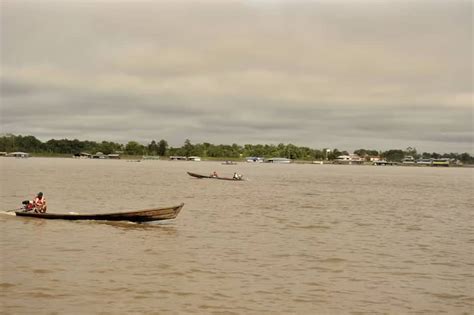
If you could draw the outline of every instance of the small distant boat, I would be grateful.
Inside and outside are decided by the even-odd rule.
[[[157,208],[136,211],[94,214],[67,214],[45,213],[41,213],[18,211],[14,212],[18,216],[31,217],[41,219],[51,219],[74,220],[95,220],[118,221],[144,222],[175,219],[185,203],[181,203],[180,205],[171,207]]]
[[[446,158],[442,158],[440,159],[433,159],[432,164],[432,166],[440,166],[449,167],[450,164],[450,160]]]
[[[198,173],[187,172],[187,174],[193,177],[201,179],[204,178],[222,180],[238,181],[242,181],[244,179],[240,178],[240,179],[229,177],[222,177],[220,176],[216,177],[215,176],[196,174]]]

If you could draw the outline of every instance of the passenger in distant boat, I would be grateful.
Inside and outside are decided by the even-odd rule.
[[[242,175],[235,172],[234,171],[233,179],[236,180],[241,180],[242,179]]]
[[[42,192],[39,192],[36,197],[33,201],[34,207],[34,212],[45,213],[47,210],[47,206],[46,201],[44,197]]]
[[[211,177],[215,177],[214,178],[218,177],[218,175],[216,171],[214,171],[211,175]]]

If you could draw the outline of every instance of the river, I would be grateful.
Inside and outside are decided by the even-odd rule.
[[[1,214],[1,309],[3,314],[324,314],[473,314],[474,302],[474,263],[473,190],[474,168],[395,167],[239,163],[235,165],[223,165],[219,162],[92,160],[56,158],[0,159],[0,210],[15,208],[40,191],[44,192],[51,213],[74,212],[90,213],[135,210],[186,203],[176,220],[144,224],[83,221],[52,221]],[[185,171],[208,174],[215,170],[221,175],[231,176],[236,171],[243,174],[246,181],[225,181],[191,178]]]

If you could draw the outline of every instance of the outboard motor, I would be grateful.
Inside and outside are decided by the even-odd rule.
[[[34,207],[34,206],[33,202],[28,200],[24,200],[22,203],[25,211],[29,211],[33,209]]]

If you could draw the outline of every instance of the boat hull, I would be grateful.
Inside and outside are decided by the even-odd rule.
[[[115,221],[145,222],[175,219],[185,203],[179,204],[181,205],[170,207],[149,209],[137,211],[96,214],[67,214],[45,213],[26,212],[20,211],[14,212],[18,216],[29,217],[41,219],[72,220],[92,220]]]
[[[187,173],[187,174],[193,177],[198,178],[213,178],[212,176],[202,175],[196,173],[188,172]]]

